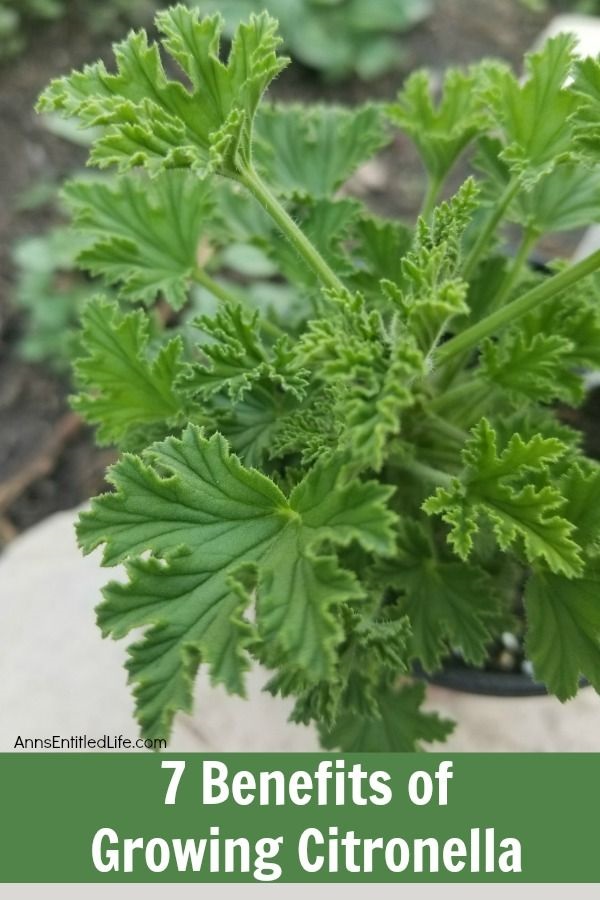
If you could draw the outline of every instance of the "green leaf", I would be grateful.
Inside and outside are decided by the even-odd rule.
[[[430,77],[426,71],[417,71],[408,78],[395,103],[388,106],[388,114],[392,122],[408,134],[417,146],[428,174],[435,183],[442,183],[462,152],[477,136],[485,131],[489,121],[482,99],[482,86],[486,80],[486,74],[489,64],[482,63],[465,71],[450,68],[445,76],[439,103],[434,105],[431,94]]]
[[[285,391],[272,379],[266,377],[254,382],[242,398],[234,403],[222,396],[213,399],[211,410],[214,414],[218,429],[227,439],[233,450],[247,466],[264,467],[266,459],[272,456],[276,443],[282,420],[294,411],[302,408],[296,396],[289,391]]]
[[[564,363],[568,363],[571,370],[600,367],[600,313],[599,309],[600,283],[597,278],[588,278],[568,291],[546,302],[521,320],[520,329],[530,342],[539,334],[549,337],[560,336],[564,341],[562,354]]]
[[[451,320],[455,317],[467,314],[469,310],[466,301],[468,286],[459,275],[462,236],[477,203],[478,189],[473,179],[467,179],[454,197],[438,206],[433,214],[431,225],[419,219],[412,249],[402,260],[401,266],[402,274],[399,286],[384,281],[382,286],[390,301],[398,308],[410,331],[414,335],[421,350],[427,354],[431,352],[446,331]]]
[[[241,400],[253,385],[261,381],[270,382],[300,399],[304,396],[308,372],[297,365],[289,339],[284,334],[271,348],[266,345],[260,333],[260,315],[258,311],[247,313],[241,305],[235,306],[229,304],[221,307],[213,317],[204,316],[194,320],[190,325],[203,331],[212,341],[201,346],[202,353],[211,362],[208,366],[201,363],[189,365],[179,386],[189,396],[209,397],[218,392],[224,392],[233,402]]]
[[[208,183],[186,172],[166,171],[153,180],[132,176],[122,176],[113,182],[84,180],[68,183],[64,194],[74,216],[76,226],[91,242],[79,255],[78,262],[94,275],[102,275],[109,284],[120,284],[120,295],[131,300],[151,303],[161,294],[177,310],[185,304],[198,262],[199,243],[207,222],[213,215],[214,203]]]
[[[600,567],[597,559],[588,565],[580,578],[573,580],[547,573],[537,573],[529,579],[525,593],[525,602],[528,619],[528,629],[526,649],[534,665],[535,676],[563,701],[573,697],[577,692],[580,676],[584,675],[600,693],[600,605],[598,601],[600,589]]]
[[[171,438],[152,447],[141,457],[125,456],[109,474],[117,492],[98,498],[80,520],[77,536],[86,553],[104,543],[104,564],[111,566],[125,561],[128,573],[127,584],[110,583],[98,613],[103,632],[119,638],[136,627],[152,626],[142,642],[131,647],[130,672],[137,685],[138,715],[145,734],[167,734],[176,709],[190,710],[192,683],[199,661],[207,662],[213,681],[222,681],[232,691],[241,691],[249,626],[241,620],[242,608],[250,603],[250,590],[256,585],[256,638],[264,643],[271,655],[304,672],[308,680],[326,679],[335,663],[335,649],[343,635],[337,612],[342,604],[363,597],[363,590],[353,574],[340,568],[334,556],[318,555],[324,541],[343,546],[355,540],[370,551],[392,553],[394,516],[385,507],[392,490],[373,482],[346,481],[340,460],[321,461],[286,498],[274,483],[257,471],[243,468],[219,434],[207,441],[197,427],[188,426],[181,440]]]
[[[340,749],[344,752],[413,752],[422,749],[421,742],[444,741],[453,730],[454,723],[442,719],[436,714],[422,712],[420,708],[425,698],[425,685],[420,682],[397,689],[383,686],[379,692],[377,706],[372,717],[363,717],[352,714],[341,715],[333,727],[319,729],[323,748],[333,750]]]
[[[264,106],[257,117],[254,153],[255,163],[267,182],[283,193],[297,193],[315,198],[328,197],[344,184],[357,168],[390,141],[384,126],[381,110],[375,104],[351,109],[333,106],[291,104],[287,105]]]
[[[600,219],[600,167],[591,160],[581,163],[566,162],[558,164],[549,172],[540,177],[527,191],[520,191],[510,204],[506,213],[506,220],[517,223],[539,235],[567,231],[587,226]],[[490,205],[496,204],[510,182],[511,170],[502,158],[503,146],[501,141],[485,136],[478,141],[478,153],[474,164],[487,178],[482,194],[483,199]]]
[[[219,43],[222,21],[218,15],[201,19],[198,10],[191,10],[181,4],[157,14],[156,22],[164,50],[177,62],[191,86],[167,77],[157,44],[149,44],[145,31],[132,32],[115,50],[117,74],[109,74],[101,62],[53,82],[42,96],[39,105],[40,111],[56,111],[68,118],[77,118],[82,126],[101,128],[101,136],[95,141],[90,160],[100,167],[116,165],[122,170],[142,165],[154,174],[166,168],[190,168],[201,175],[212,170],[234,178],[250,162],[253,121],[264,90],[289,61],[278,56],[277,23],[266,13],[251,17],[247,24],[240,24],[236,31],[227,63],[219,60]]]
[[[297,408],[282,416],[273,435],[269,456],[273,459],[281,459],[290,455],[299,456],[302,464],[307,465],[312,463],[322,455],[330,452],[338,446],[343,425],[336,417],[336,399],[333,391],[325,385],[317,385]]]
[[[97,298],[87,304],[82,315],[83,326],[82,347],[86,355],[79,358],[75,365],[75,377],[79,393],[73,400],[73,408],[90,423],[98,426],[96,437],[100,444],[127,443],[130,434],[142,426],[167,426],[180,420],[185,411],[185,401],[174,385],[185,369],[182,359],[182,341],[178,336],[164,344],[153,357],[150,351],[149,320],[141,310],[122,316],[116,304]]]
[[[407,640],[409,636],[409,626],[406,618],[390,618],[387,610],[376,615],[363,609],[347,607],[344,611],[345,640],[339,654],[337,667],[332,678],[327,681],[307,685],[306,681],[288,668],[282,669],[265,688],[275,695],[295,696],[296,702],[290,718],[295,722],[306,724],[316,721],[323,728],[331,728],[340,716],[352,712],[360,716],[370,717],[377,705],[382,686],[390,679],[395,679],[407,670]]]
[[[526,56],[527,79],[522,82],[507,68],[492,69],[488,97],[492,111],[503,131],[504,147],[501,156],[526,188],[532,188],[541,177],[551,172],[558,164],[571,160],[575,151],[569,120],[579,103],[574,92],[565,86],[574,63],[576,40],[571,34],[560,34],[547,41],[540,51]]]
[[[482,345],[480,373],[483,378],[507,392],[516,403],[522,403],[524,398],[546,402],[561,400],[574,404],[581,402],[584,396],[583,379],[572,370],[571,354],[575,346],[563,336],[537,333],[530,338],[520,330],[514,329],[502,336],[497,343],[489,340]]]
[[[466,662],[480,666],[486,659],[488,646],[492,638],[492,630],[499,613],[499,605],[492,580],[479,566],[437,560],[424,528],[419,523],[406,520],[402,525],[399,543],[399,558],[384,566],[385,581],[402,592],[397,604],[398,612],[409,617],[412,635],[411,648],[414,655],[428,672],[436,671],[451,648],[459,648]]]
[[[556,513],[564,504],[564,498],[556,487],[546,484],[538,489],[531,481],[533,474],[546,478],[549,464],[560,458],[566,449],[556,438],[543,438],[537,435],[525,443],[518,434],[513,435],[505,450],[498,455],[495,432],[485,418],[473,429],[462,455],[465,467],[459,478],[453,478],[449,488],[442,487],[422,505],[428,515],[439,515],[451,526],[449,540],[455,551],[465,561],[473,550],[473,536],[479,532],[482,517],[490,524],[500,548],[506,552],[521,539],[526,557],[531,563],[542,559],[553,572],[575,577],[582,572],[580,549],[573,539],[574,525]]]
[[[561,480],[560,486],[561,492],[566,497],[566,504],[563,510],[565,517],[576,526],[574,537],[577,542],[589,555],[598,553],[600,549],[600,468],[590,462],[588,467],[583,468],[581,464],[573,465]]]
[[[300,343],[299,358],[308,366],[317,365],[319,376],[330,390],[334,406],[333,413],[340,426],[339,447],[351,453],[355,464],[380,470],[387,441],[401,430],[401,412],[414,403],[412,385],[425,370],[424,358],[411,336],[395,322],[387,329],[378,311],[368,311],[362,297],[346,294],[339,296],[331,295],[328,317],[311,321]]]
[[[578,146],[585,156],[596,162],[600,142],[600,62],[597,58],[589,57],[582,60],[576,60],[574,67],[574,76],[572,89],[577,96],[578,103],[572,119],[575,137]]]
[[[403,279],[403,260],[411,248],[413,240],[412,230],[402,223],[397,221],[380,219],[370,215],[360,217],[353,228],[355,245],[352,254],[353,270],[349,275],[354,288],[376,302],[381,300],[381,280],[397,284]]]

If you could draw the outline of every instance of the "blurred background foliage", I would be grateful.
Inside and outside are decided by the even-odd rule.
[[[187,0],[206,13],[220,12],[224,16],[228,34],[233,33],[238,22],[266,7],[279,20],[287,49],[298,60],[330,77],[339,78],[354,72],[363,78],[372,78],[398,65],[400,57],[398,35],[408,30],[432,12],[433,0],[387,0],[383,3],[373,3],[362,0],[238,0]],[[124,24],[137,25],[149,23],[155,10],[162,5],[158,0],[107,0],[100,4],[91,0],[0,0],[0,58],[14,57],[26,48],[28,29],[67,15],[83,18],[93,33],[115,33]]]

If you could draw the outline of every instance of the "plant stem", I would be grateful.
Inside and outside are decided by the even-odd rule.
[[[309,267],[314,272],[325,287],[339,292],[345,290],[344,285],[318,251],[294,221],[281,204],[252,168],[247,168],[240,176],[241,182],[261,204]]]
[[[530,228],[525,230],[517,253],[497,293],[489,305],[488,311],[492,312],[501,306],[510,294],[518,279],[533,247],[539,238],[539,234],[537,230]]]
[[[600,249],[580,262],[546,280],[507,305],[497,310],[461,333],[452,338],[437,350],[436,361],[438,365],[445,363],[454,356],[477,346],[481,340],[492,335],[558,293],[565,290],[600,268]]]
[[[442,182],[438,179],[430,176],[428,180],[427,188],[419,215],[427,222],[431,220],[433,211],[436,205]]]
[[[461,424],[454,426],[462,429],[467,428],[484,414],[486,409],[493,400],[494,396],[492,387],[477,376],[473,376],[448,390],[439,393],[437,397],[430,401],[430,408],[435,414],[451,416]],[[464,431],[465,441],[468,436]]]
[[[519,179],[513,179],[509,183],[494,208],[485,225],[481,230],[465,262],[463,273],[464,279],[468,281],[471,277],[481,257],[484,253],[507,209],[518,191],[520,184]]]
[[[212,294],[218,299],[225,303],[232,304],[237,304],[238,300],[234,294],[215,280],[202,268],[197,266],[194,271],[194,280]]]
[[[439,486],[450,487],[452,484],[452,476],[443,471],[416,460],[406,460],[399,464],[399,468],[416,476],[425,481]]]

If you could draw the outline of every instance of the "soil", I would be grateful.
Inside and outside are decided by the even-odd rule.
[[[0,143],[0,545],[51,513],[78,504],[101,488],[103,471],[112,454],[95,450],[91,433],[68,414],[68,382],[43,366],[25,364],[19,357],[16,344],[26,324],[11,300],[15,279],[10,250],[17,237],[44,232],[57,213],[43,206],[29,212],[19,207],[19,199],[27,188],[39,181],[60,183],[67,174],[84,163],[85,151],[49,133],[32,111],[36,97],[51,78],[100,56],[108,57],[109,41],[87,33],[80,20],[68,19],[38,29],[30,38],[28,50],[23,56],[0,69],[0,120],[3,128]],[[486,55],[500,56],[517,65],[551,14],[530,12],[519,0],[443,0],[434,16],[403,40],[403,69],[366,85],[355,80],[325,85],[315,73],[295,64],[278,80],[274,92],[279,98],[355,103],[371,97],[393,98],[407,70],[427,65],[440,74],[448,64],[472,62]],[[364,173],[362,187],[376,211],[397,216],[414,216],[424,184],[419,162],[409,141],[400,137],[379,163]],[[595,446],[600,446],[596,409],[589,416]]]

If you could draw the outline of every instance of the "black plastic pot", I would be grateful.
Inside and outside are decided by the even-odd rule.
[[[525,673],[475,669],[458,662],[448,661],[445,667],[437,673],[431,674],[425,673],[419,665],[415,667],[414,674],[431,684],[464,693],[500,697],[532,697],[549,695],[546,687]],[[583,677],[579,684],[580,688],[586,687],[590,683]]]
[[[546,695],[547,691],[544,685],[536,682],[525,673],[482,670],[471,668],[457,664],[449,663],[446,668],[432,675],[424,675],[430,683],[449,689],[466,693],[502,697],[521,697]]]

